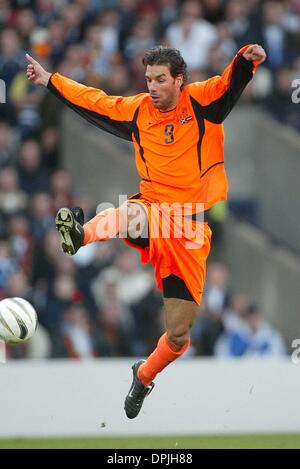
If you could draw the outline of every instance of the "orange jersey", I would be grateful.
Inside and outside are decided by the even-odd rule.
[[[241,56],[248,46],[244,46],[237,54],[221,76],[216,76],[205,81],[188,84],[183,89],[175,109],[169,112],[162,112],[154,107],[148,93],[143,93],[130,97],[109,96],[101,90],[84,86],[55,72],[49,79],[48,89],[87,120],[97,126],[119,137],[132,141],[134,145],[137,170],[141,178],[140,191],[147,200],[171,203],[203,203],[206,210],[216,202],[226,199],[228,187],[224,164],[224,133],[223,122],[237,101],[246,85],[251,79],[255,70],[255,65]]]

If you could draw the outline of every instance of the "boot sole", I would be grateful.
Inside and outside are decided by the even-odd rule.
[[[61,242],[63,251],[67,254],[71,256],[75,254],[75,249],[70,234],[74,227],[74,218],[72,213],[70,209],[66,208],[61,208],[58,212],[56,216],[55,221],[56,228],[59,232],[61,236]]]

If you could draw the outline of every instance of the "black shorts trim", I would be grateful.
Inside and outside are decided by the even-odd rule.
[[[167,277],[162,279],[163,289],[163,296],[166,298],[176,298],[185,300],[190,301],[195,301],[187,287],[184,281],[180,278],[173,274],[171,274],[171,275]]]
[[[127,236],[128,241],[137,246],[144,248],[149,247],[149,238],[147,237],[141,237],[133,238],[128,235]]]

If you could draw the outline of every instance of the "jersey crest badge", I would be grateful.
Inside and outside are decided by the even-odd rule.
[[[183,124],[187,123],[192,120],[193,117],[191,116],[187,116],[182,118],[181,117],[180,122]]]

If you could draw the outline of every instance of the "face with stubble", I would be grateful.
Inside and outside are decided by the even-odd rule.
[[[181,90],[180,91],[183,81],[182,73],[174,78],[171,74],[168,65],[147,65],[145,76],[149,93],[153,106],[161,111],[165,112],[175,108],[178,102]]]

